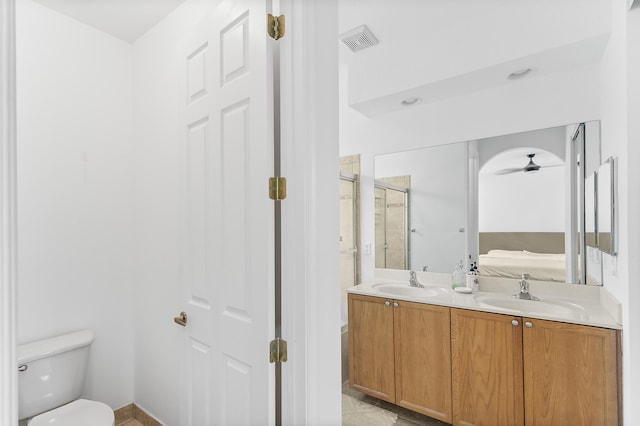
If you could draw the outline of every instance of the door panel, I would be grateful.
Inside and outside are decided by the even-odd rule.
[[[184,150],[185,208],[184,309],[188,315],[183,351],[181,421],[182,425],[247,424],[272,424],[274,395],[273,375],[268,359],[268,344],[273,335],[274,243],[273,202],[268,198],[267,181],[273,170],[273,141],[269,133],[271,117],[268,86],[270,65],[266,31],[266,2],[241,0],[223,2],[214,13],[203,20],[181,44],[179,61],[184,72],[183,88],[185,95],[183,125],[186,133]]]
[[[394,347],[393,305],[389,299],[348,294],[349,330],[349,382],[351,388],[395,404]]]
[[[522,344],[521,318],[504,315],[459,309],[451,309],[452,394],[453,400],[454,425],[518,426],[524,424]]]
[[[607,329],[526,318],[527,326],[523,328],[524,358],[524,382],[526,425],[618,425],[617,338],[617,331]]]
[[[394,305],[395,372],[396,382],[396,404],[402,406],[448,423],[452,423],[451,380],[451,358],[450,309],[446,307],[397,300]]]

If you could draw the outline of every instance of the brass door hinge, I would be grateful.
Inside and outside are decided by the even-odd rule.
[[[269,359],[270,363],[279,362],[287,362],[287,342],[281,338],[277,338],[270,342],[270,346]]]
[[[267,31],[269,36],[275,40],[278,40],[284,36],[285,32],[285,15],[275,16],[271,15],[273,14],[268,14],[268,24]]]
[[[286,197],[286,178],[282,177],[271,177],[269,180],[269,195],[270,199],[275,200],[284,200]]]

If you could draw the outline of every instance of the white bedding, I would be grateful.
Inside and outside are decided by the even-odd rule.
[[[524,250],[520,251],[501,250],[495,249],[479,256],[479,263],[478,267],[480,275],[513,278],[520,278],[523,273],[529,274],[531,280],[566,282],[565,263],[565,254],[532,253]]]

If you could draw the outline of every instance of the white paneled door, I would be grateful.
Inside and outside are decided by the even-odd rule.
[[[250,0],[222,1],[213,14],[202,21],[180,45],[180,66],[183,70],[183,139],[185,236],[184,259],[184,301],[176,303],[176,311],[184,310],[187,314],[181,364],[181,426],[236,425],[265,425],[273,423],[274,391],[273,375],[268,358],[269,341],[273,337],[274,237],[273,201],[268,198],[268,177],[273,174],[272,96],[269,92],[271,63],[270,40],[266,33],[266,2]]]

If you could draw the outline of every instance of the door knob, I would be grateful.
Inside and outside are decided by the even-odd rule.
[[[187,323],[187,316],[186,312],[182,311],[178,317],[174,317],[174,322],[184,327]]]

